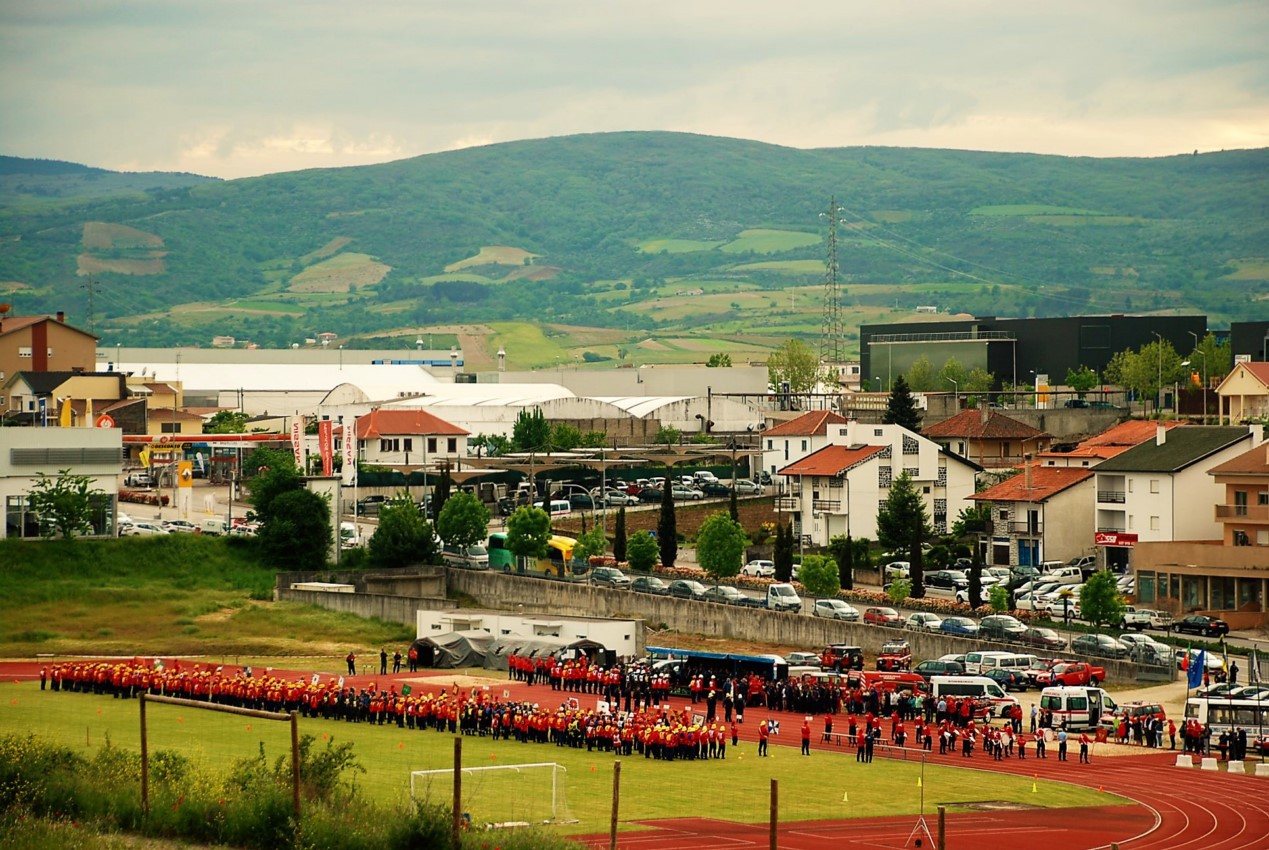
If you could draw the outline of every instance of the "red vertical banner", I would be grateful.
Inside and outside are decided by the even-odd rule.
[[[327,418],[319,421],[318,431],[319,445],[323,477],[330,477],[333,473],[333,422]]]
[[[305,422],[303,416],[298,416],[293,419],[292,423],[291,440],[296,466],[302,475],[306,473],[305,456],[303,441],[305,430]]]

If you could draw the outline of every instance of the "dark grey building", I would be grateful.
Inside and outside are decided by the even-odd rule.
[[[1231,350],[1236,359],[1240,355],[1248,355],[1253,362],[1269,362],[1269,321],[1254,321],[1252,322],[1231,322],[1230,337]]]
[[[953,355],[968,370],[979,366],[993,373],[1000,382],[1029,384],[1033,379],[1032,372],[1049,375],[1051,385],[1063,383],[1068,370],[1084,365],[1100,373],[1118,350],[1137,349],[1156,340],[1156,334],[1183,354],[1195,348],[1195,334],[1200,341],[1207,333],[1206,316],[1142,316],[1110,315],[1023,319],[980,317],[931,322],[866,325],[860,326],[861,376],[886,389],[923,354],[937,371]]]

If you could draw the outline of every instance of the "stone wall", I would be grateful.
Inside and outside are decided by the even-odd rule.
[[[457,607],[457,603],[446,598],[446,572],[440,567],[424,567],[390,573],[338,570],[278,573],[274,595],[276,601],[291,601],[406,625],[414,628],[417,623],[416,612],[420,609],[448,609]],[[355,593],[340,593],[292,590],[291,586],[296,583],[314,581],[354,585]]]
[[[707,502],[677,502],[675,506],[676,526],[679,533],[693,539],[702,523],[713,513],[729,511],[729,499],[721,499]],[[774,497],[746,497],[738,500],[739,523],[747,531],[752,532],[765,522],[774,522],[777,517],[774,507]],[[655,531],[660,513],[659,507],[649,510],[626,510],[626,529],[628,537],[641,530]],[[553,521],[552,526],[559,533],[575,536],[581,532],[581,519],[574,516]],[[609,507],[608,527],[610,539],[615,525],[616,508]],[[588,519],[588,528],[594,524]]]

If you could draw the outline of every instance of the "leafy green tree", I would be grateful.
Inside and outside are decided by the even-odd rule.
[[[894,606],[901,606],[911,595],[912,585],[908,578],[895,578],[885,589],[886,594]]]
[[[922,543],[933,534],[924,501],[906,471],[893,480],[889,495],[877,516],[878,535],[881,543],[895,551],[907,551],[910,564],[911,593],[914,598],[924,597]]]
[[[438,562],[439,554],[433,526],[421,516],[413,501],[408,495],[403,494],[381,508],[376,528],[368,543],[368,559],[373,566],[384,568],[404,567],[413,564],[433,564]]]
[[[263,517],[257,538],[258,548],[263,560],[273,568],[306,571],[320,570],[326,566],[332,535],[329,504],[325,498],[307,489],[300,488],[278,493],[269,501],[267,515]]]
[[[987,503],[979,503],[975,502],[960,511],[952,526],[951,533],[954,538],[963,538],[986,532],[986,522],[991,519],[991,506]]]
[[[1226,338],[1223,342],[1218,342],[1214,333],[1209,332],[1201,341],[1195,353],[1190,356],[1191,368],[1203,375],[1204,365],[1206,369],[1206,377],[1209,382],[1222,380],[1232,371],[1233,363],[1230,340]]]
[[[777,348],[769,355],[767,363],[770,389],[775,392],[781,391],[783,383],[787,382],[791,393],[804,393],[812,391],[819,382],[820,372],[820,365],[817,353],[802,340],[790,339]]]
[[[717,512],[708,517],[702,524],[697,535],[697,559],[700,566],[715,582],[737,575],[741,568],[747,537],[742,526],[725,513]]]
[[[981,367],[975,367],[967,373],[961,388],[965,393],[976,393],[989,392],[995,384],[995,375]]]
[[[450,497],[445,503],[443,508],[437,515],[437,532],[446,544],[464,549],[486,539],[490,517],[490,511],[473,493],[459,492]]]
[[[940,390],[955,390],[963,393],[968,391],[967,382],[967,371],[957,358],[951,356],[943,365],[939,371],[937,385]]]
[[[546,451],[550,446],[551,428],[540,407],[536,407],[531,411],[523,409],[519,412],[513,425],[512,443],[517,452]]]
[[[625,507],[623,504],[618,510],[615,522],[613,548],[613,554],[615,559],[619,562],[625,562],[627,559],[627,547],[626,514]]]
[[[560,422],[555,424],[551,427],[549,443],[553,451],[571,451],[582,445],[582,434],[578,428],[568,423]]]
[[[1181,358],[1168,340],[1156,340],[1142,346],[1137,352],[1125,351],[1116,352],[1104,372],[1107,382],[1117,384],[1138,393],[1141,398],[1160,400],[1162,387],[1187,380],[1186,367],[1181,367]]]
[[[1003,585],[994,585],[990,590],[988,594],[990,607],[993,612],[998,614],[1006,612],[1009,608],[1009,590]]]
[[[1096,371],[1084,365],[1080,365],[1078,369],[1068,368],[1064,383],[1077,393],[1078,397],[1083,398],[1086,393],[1098,386],[1098,376]]]
[[[204,425],[204,434],[220,434],[245,433],[246,429],[247,415],[241,411],[221,410],[211,416]]]
[[[868,543],[866,539],[857,540],[848,535],[843,537],[839,535],[832,538],[829,543],[828,549],[837,565],[840,587],[847,590],[853,589],[853,573],[856,566],[867,568],[869,564],[867,555]]]
[[[477,449],[478,456],[489,457],[502,457],[514,450],[511,440],[504,435],[488,435],[480,434],[468,441],[469,448]]]
[[[58,536],[69,540],[78,535],[91,533],[94,514],[101,514],[109,498],[102,489],[92,487],[93,480],[91,476],[73,474],[70,468],[60,469],[56,478],[51,477],[42,472],[37,473],[37,480],[30,488],[27,495],[31,509],[39,518],[41,535],[46,538]]]
[[[1123,600],[1119,593],[1114,574],[1106,570],[1095,572],[1080,588],[1080,606],[1082,618],[1095,625],[1109,625],[1121,623],[1125,608]]]
[[[707,368],[731,367],[733,365],[730,354],[726,352],[717,352],[710,355],[706,364]]]
[[[536,559],[544,557],[547,552],[547,544],[551,535],[550,517],[547,512],[537,507],[527,505],[517,508],[507,520],[507,547],[521,561],[522,567],[524,559]]]
[[[304,489],[302,477],[294,462],[294,457],[291,452],[268,449],[260,449],[253,453],[252,459],[257,461],[254,477],[248,479],[244,484],[249,494],[255,512],[261,523],[266,523],[272,515],[272,505],[275,499],[283,494]]]
[[[658,542],[646,531],[639,531],[630,537],[627,546],[627,554],[629,566],[634,570],[642,572],[648,572],[657,564],[658,550]]]
[[[666,568],[673,568],[677,557],[677,522],[674,502],[672,496],[672,486],[670,481],[669,470],[667,470],[666,481],[662,491],[662,498],[657,526],[657,538],[661,559],[661,564]]]
[[[578,536],[574,552],[574,557],[582,561],[587,561],[592,557],[602,557],[607,551],[607,539],[602,528],[597,527]]]
[[[841,583],[838,564],[834,557],[805,555],[798,573],[798,580],[810,595],[822,597],[834,596],[841,588]]]
[[[594,430],[583,433],[581,439],[580,446],[586,448],[601,448],[606,447],[609,443],[607,431]]]
[[[674,445],[679,443],[683,432],[672,426],[668,426],[662,425],[654,436],[653,441],[656,444]]]
[[[894,382],[888,399],[886,412],[883,416],[883,423],[899,425],[913,432],[920,432],[921,413],[904,377],[900,375]]]
[[[901,376],[907,383],[912,392],[926,392],[938,389],[939,380],[927,356],[921,354]]]

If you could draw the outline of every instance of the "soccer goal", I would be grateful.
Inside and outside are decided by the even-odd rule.
[[[461,768],[461,811],[473,827],[500,827],[541,823],[575,823],[567,801],[567,770],[562,764],[547,762]],[[410,788],[412,799],[448,805],[453,804],[454,770],[450,769],[411,771]]]

